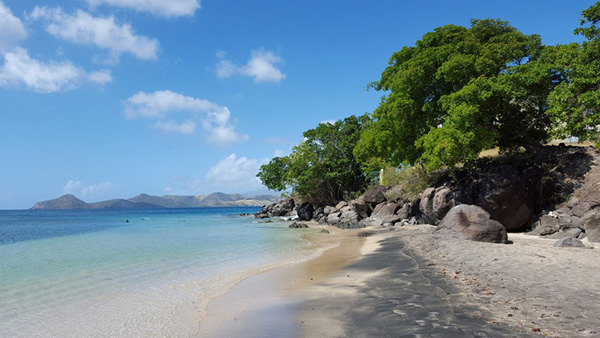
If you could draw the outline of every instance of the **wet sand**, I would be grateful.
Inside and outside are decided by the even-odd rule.
[[[364,239],[356,236],[358,231],[342,231],[336,228],[328,227],[332,234],[323,234],[317,233],[310,235],[308,239],[313,245],[313,250],[334,245],[315,258],[301,263],[288,265],[246,278],[224,295],[216,298],[209,303],[205,316],[200,323],[197,337],[295,337],[301,332],[301,323],[298,316],[304,297],[303,290],[310,286],[322,281],[360,257]]]
[[[597,337],[600,330],[600,283],[600,249],[554,248],[551,240],[520,234],[508,234],[513,244],[505,245],[453,240],[432,235],[432,226],[421,225],[390,230],[375,228],[376,234],[366,239],[355,238],[356,232],[334,233],[328,240],[339,240],[341,245],[308,262],[291,265],[248,278],[227,293],[209,304],[207,315],[200,325],[199,337],[499,337],[551,336],[556,337]]]

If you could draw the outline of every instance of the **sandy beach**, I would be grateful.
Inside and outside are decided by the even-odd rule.
[[[552,240],[521,234],[509,234],[510,244],[505,245],[453,240],[430,235],[434,227],[427,225],[401,227],[392,232],[387,229],[371,229],[375,234],[365,239],[357,237],[358,230],[344,231],[328,226],[332,234],[314,234],[317,245],[340,244],[316,258],[299,264],[293,264],[250,277],[210,303],[205,317],[200,323],[198,337],[422,337],[515,337],[534,336],[569,337],[595,337],[600,331],[600,294],[597,289],[597,276],[600,266],[600,252],[585,241],[587,248],[554,248]]]

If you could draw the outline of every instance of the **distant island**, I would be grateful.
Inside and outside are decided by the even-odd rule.
[[[155,196],[145,194],[141,194],[129,199],[115,199],[92,203],[87,203],[70,194],[66,194],[58,198],[45,201],[38,202],[29,210],[47,210],[102,209],[145,209],[168,208],[186,208],[209,207],[248,206],[259,206],[275,202],[279,200],[279,196],[269,195],[247,196],[239,194],[229,194],[217,192],[206,195],[196,196],[179,196],[175,195]]]

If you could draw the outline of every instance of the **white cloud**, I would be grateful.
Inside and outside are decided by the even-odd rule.
[[[284,61],[273,52],[262,49],[251,51],[251,56],[246,65],[242,65],[238,66],[231,62],[225,59],[226,55],[223,51],[218,51],[217,56],[220,60],[216,67],[217,76],[220,78],[226,78],[238,74],[246,76],[253,77],[255,83],[268,82],[279,82],[287,77],[276,65],[281,63]]]
[[[31,58],[26,50],[19,47],[17,47],[4,55],[4,64],[0,66],[0,86],[6,87],[11,86],[23,86],[36,92],[47,93],[70,90],[86,82],[93,82],[99,84],[104,84],[113,80],[109,72],[105,70],[94,72],[89,74],[82,69],[67,61],[59,62],[44,62]]]
[[[220,60],[216,67],[217,75],[217,77],[222,78],[226,78],[231,76],[237,73],[238,69],[234,64],[229,61],[225,60]]]
[[[73,180],[69,180],[65,186],[63,188],[63,193],[66,194],[76,194],[80,192],[82,186],[82,182]]]
[[[89,75],[89,80],[94,83],[101,84],[101,85],[112,82],[113,80],[110,70],[102,70],[98,71],[92,72]]]
[[[88,3],[93,6],[103,5],[107,5],[126,8],[141,12],[148,12],[160,16],[169,17],[192,16],[196,10],[200,9],[200,0],[116,0],[87,0]]]
[[[244,157],[238,158],[235,153],[233,153],[219,162],[209,170],[205,176],[205,178],[208,182],[212,182],[216,187],[226,187],[230,189],[242,189],[249,190],[262,187],[260,180],[256,177],[261,165],[265,163],[265,161],[260,162],[255,159],[251,159]]]
[[[11,10],[0,0],[0,53],[4,52],[17,45],[21,41],[27,37],[27,33],[25,29],[21,20],[13,15]]]
[[[152,118],[159,118],[167,113],[175,111],[192,111],[196,112],[211,111],[216,115],[222,115],[226,114],[228,116],[229,112],[226,107],[222,107],[207,100],[187,96],[167,90],[164,90],[151,93],[140,92],[127,99],[125,112],[127,117],[131,119],[139,117]]]
[[[135,56],[139,59],[148,60],[156,60],[159,46],[158,40],[135,34],[129,24],[118,24],[113,16],[105,17],[95,17],[81,10],[77,10],[73,15],[66,13],[59,7],[53,8],[36,6],[29,16],[31,20],[45,19],[49,22],[46,28],[47,32],[56,37],[76,44],[87,45],[94,45],[101,49],[109,50],[112,59],[117,60],[121,53],[129,53]]]
[[[126,100],[125,114],[128,119],[147,118],[156,120],[156,127],[166,132],[191,133],[196,129],[196,125],[191,119],[196,118],[200,120],[206,135],[207,141],[221,145],[225,145],[234,142],[247,140],[249,136],[240,134],[236,131],[231,118],[231,113],[227,107],[221,106],[210,101],[183,95],[169,90],[164,90],[151,93],[139,92]],[[187,117],[186,122],[177,122],[175,114]]]

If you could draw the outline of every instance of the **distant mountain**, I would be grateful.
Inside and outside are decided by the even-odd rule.
[[[272,203],[279,200],[278,196],[264,195],[251,197],[239,194],[227,194],[218,192],[206,195],[198,196],[186,196],[166,195],[161,197],[144,194],[139,195],[129,199],[116,199],[92,203],[87,203],[79,199],[72,195],[64,195],[56,199],[36,203],[31,209],[138,209],[177,208],[215,207],[232,206],[259,206]]]
[[[30,209],[90,209],[89,205],[83,201],[70,194],[66,194],[56,199],[38,202]]]

